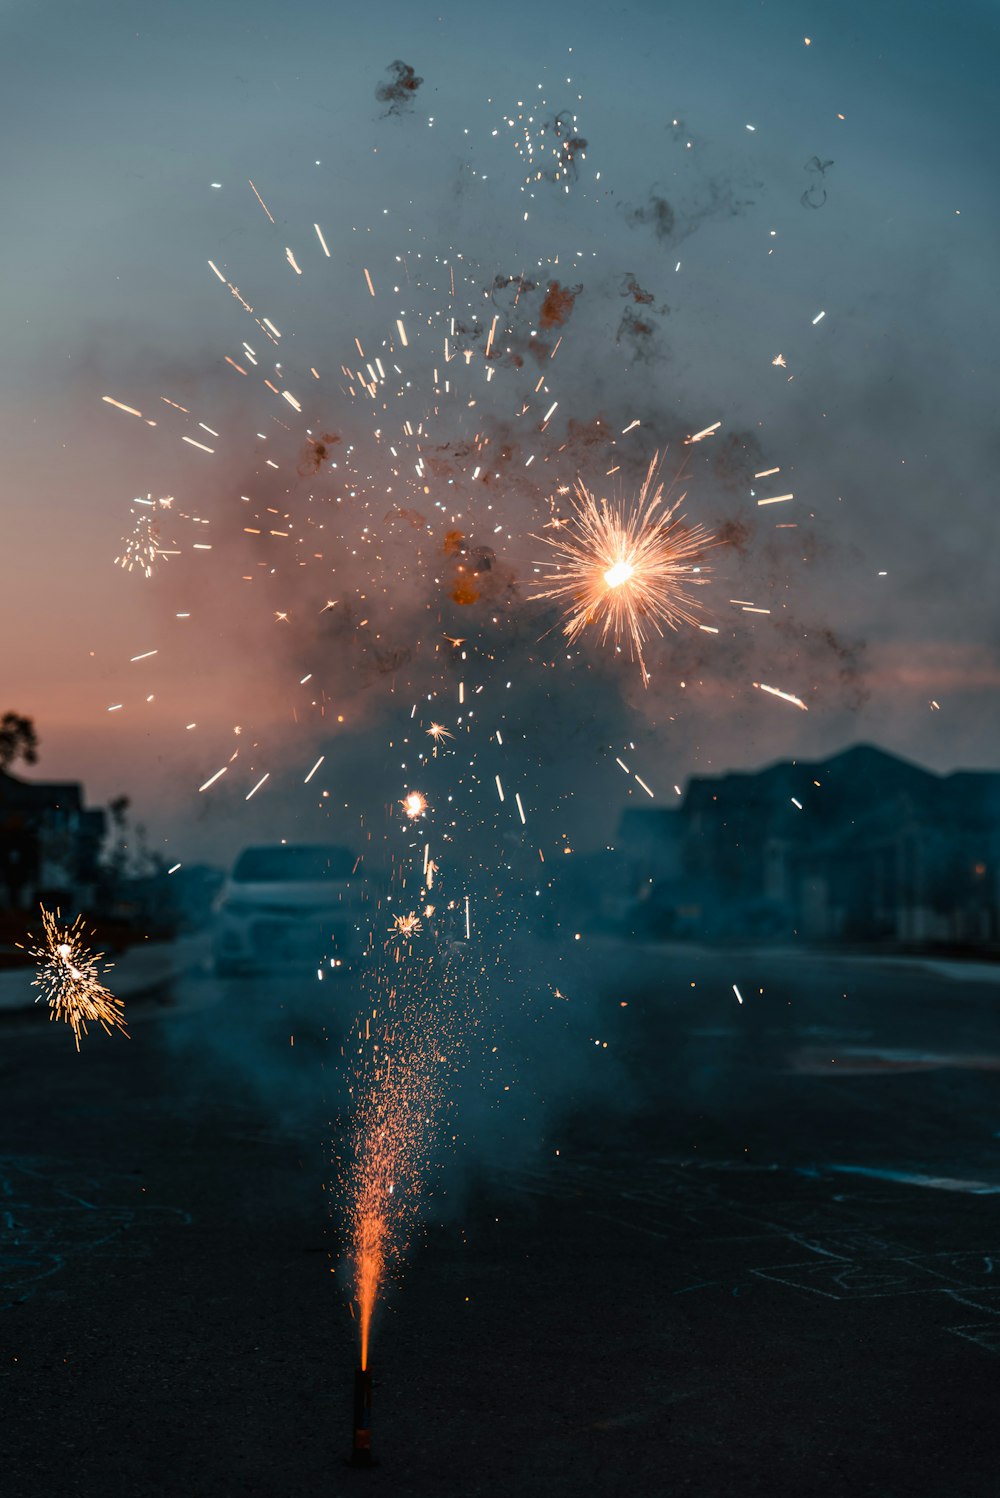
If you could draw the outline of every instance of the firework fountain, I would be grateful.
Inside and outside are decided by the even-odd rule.
[[[355,1089],[357,1104],[352,1136],[352,1155],[345,1179],[345,1206],[350,1232],[354,1303],[359,1330],[359,1364],[355,1372],[352,1464],[371,1464],[371,1335],[376,1305],[386,1274],[402,1254],[416,1224],[427,1164],[437,1142],[458,1046],[457,1013],[441,1004],[457,986],[447,958],[416,955],[408,943],[420,934],[421,921],[402,916],[405,927],[394,925],[390,945],[395,940],[396,976],[390,984],[381,972],[372,980],[373,1004],[359,1024],[356,1038],[361,1059]]]
[[[650,681],[642,650],[651,630],[662,636],[664,625],[675,630],[681,622],[697,626],[699,602],[691,589],[708,581],[703,557],[713,538],[702,524],[687,526],[677,512],[686,495],[664,505],[664,485],[656,482],[659,454],[654,455],[636,500],[597,498],[579,478],[576,483],[572,516],[549,522],[556,534],[542,538],[554,551],[533,598],[555,600],[565,608],[563,631],[568,641],[576,641],[586,629],[594,626],[604,644],[610,637],[616,647],[626,641],[641,670],[644,686]]]
[[[323,429],[317,395],[324,372],[295,353],[272,317],[252,306],[224,266],[208,263],[250,336],[224,357],[239,377],[257,382],[279,428],[302,414],[297,473],[311,485],[306,504],[270,455],[238,502],[240,595],[253,600],[256,628],[298,629],[307,659],[295,659],[297,682],[310,696],[296,719],[327,735],[336,696],[339,724],[373,682],[412,696],[411,728],[389,741],[397,774],[391,820],[395,845],[391,911],[379,907],[358,1020],[345,1052],[351,1070],[351,1134],[337,1171],[360,1348],[354,1384],[353,1463],[371,1465],[371,1345],[376,1306],[418,1223],[429,1166],[440,1141],[460,1051],[478,1025],[516,916],[514,894],[499,895],[490,958],[473,951],[473,865],[496,890],[507,877],[510,840],[524,842],[534,870],[546,864],[542,834],[528,847],[527,785],[513,782],[503,761],[506,733],[526,744],[545,716],[543,686],[521,721],[510,724],[495,694],[499,660],[512,639],[508,674],[546,681],[555,667],[550,637],[561,629],[562,669],[589,670],[601,644],[629,654],[645,687],[651,679],[647,656],[668,631],[707,630],[700,597],[714,534],[681,512],[686,495],[658,481],[662,462],[638,420],[602,435],[601,460],[617,478],[614,498],[599,496],[596,451],[554,440],[563,330],[582,288],[561,285],[550,256],[548,278],[494,275],[484,288],[464,256],[451,253],[399,270],[403,261],[352,267],[367,320],[341,348],[336,400],[349,413],[350,439]],[[567,193],[586,156],[575,118],[525,115],[507,121],[527,169],[522,192],[550,183]],[[136,502],[121,565],[149,577],[158,558],[211,550],[204,516],[175,512],[198,539],[164,548],[148,500]],[[271,766],[247,761],[261,740],[240,726],[206,765],[197,794],[224,796],[245,773],[245,801],[278,779]],[[179,439],[211,458],[221,438],[207,422],[188,420]],[[291,273],[317,272],[333,258],[320,224],[316,264],[284,247]],[[463,860],[460,843],[485,827],[503,854]],[[543,542],[549,555],[535,566],[525,560],[530,537]],[[718,422],[677,445],[689,448],[716,434]],[[67,968],[51,969],[57,992],[67,992]],[[188,408],[163,396],[171,423]],[[108,404],[136,418],[139,409],[107,396]],[[327,756],[322,753],[302,781],[310,786]],[[471,656],[483,667],[483,680],[472,682]],[[260,190],[253,197],[280,232]],[[395,299],[390,310],[381,299],[387,282]],[[552,728],[562,750],[568,726]]]

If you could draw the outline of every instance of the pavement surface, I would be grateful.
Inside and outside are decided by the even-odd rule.
[[[546,1085],[522,1063],[515,1121],[493,1151],[481,1146],[460,1168],[445,1163],[429,1223],[377,1323],[374,1342],[376,1471],[347,1468],[354,1338],[337,1273],[338,1229],[327,1208],[342,1077],[341,1043],[359,997],[353,985],[277,976],[221,983],[197,971],[129,1007],[131,1037],[92,1035],[77,1056],[70,1035],[36,1013],[0,1015],[0,1479],[4,1498],[71,1495],[379,1495],[472,1498],[669,1493],[972,1498],[996,1493],[995,1416],[1000,1376],[1000,990],[994,980],[828,957],[637,948],[595,942],[578,955],[593,997],[551,1006],[535,1025]],[[546,1050],[545,1025],[564,1026]]]

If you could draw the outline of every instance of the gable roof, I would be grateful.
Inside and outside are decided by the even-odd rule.
[[[785,820],[791,829],[802,815],[798,803],[809,813],[812,834],[819,834],[818,822],[830,828],[897,823],[902,815],[929,822],[976,827],[1000,827],[1000,771],[957,771],[945,777],[871,744],[857,744],[819,761],[779,761],[758,771],[733,771],[717,777],[691,777],[679,808],[629,808],[623,814],[621,829],[641,837],[640,827],[652,835],[655,817],[708,815],[720,825],[745,831],[765,823],[774,831]]]

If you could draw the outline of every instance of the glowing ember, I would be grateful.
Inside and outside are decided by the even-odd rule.
[[[91,953],[84,943],[83,916],[78,916],[71,925],[60,925],[61,915],[58,907],[54,913],[42,907],[43,937],[37,944],[26,949],[38,962],[38,973],[33,981],[50,1007],[50,1019],[63,1020],[72,1027],[79,1051],[81,1034],[86,1035],[88,1022],[98,1023],[109,1035],[115,1027],[126,1033],[122,1002],[101,983],[103,953]]]
[[[689,527],[676,513],[683,496],[663,510],[664,485],[653,487],[659,456],[653,459],[636,501],[598,499],[581,481],[576,484],[573,516],[551,537],[542,538],[555,552],[535,599],[555,599],[564,604],[564,634],[573,642],[591,625],[599,629],[603,644],[610,637],[616,646],[627,640],[632,657],[639,662],[645,685],[649,679],[642,652],[651,630],[662,636],[664,626],[675,630],[682,621],[696,626],[699,604],[689,590],[707,581],[700,557],[713,539],[700,523]]]

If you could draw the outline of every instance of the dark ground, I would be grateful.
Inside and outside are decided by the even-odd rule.
[[[1000,1365],[1000,1010],[997,986],[825,958],[674,953],[636,957],[629,977],[610,982],[594,1023],[616,1100],[551,1125],[534,1159],[477,1175],[447,1224],[428,1228],[375,1331],[377,1471],[347,1469],[353,1336],[330,1256],[338,1249],[323,1190],[342,1032],[356,1000],[350,986],[190,980],[171,1007],[135,1006],[132,1040],[93,1034],[78,1057],[67,1031],[7,1020],[0,1026],[0,1486],[5,1498],[69,1495],[400,1495],[747,1495],[992,1495],[997,1491],[995,1437]],[[620,954],[605,948],[597,966],[607,975],[620,966]]]

